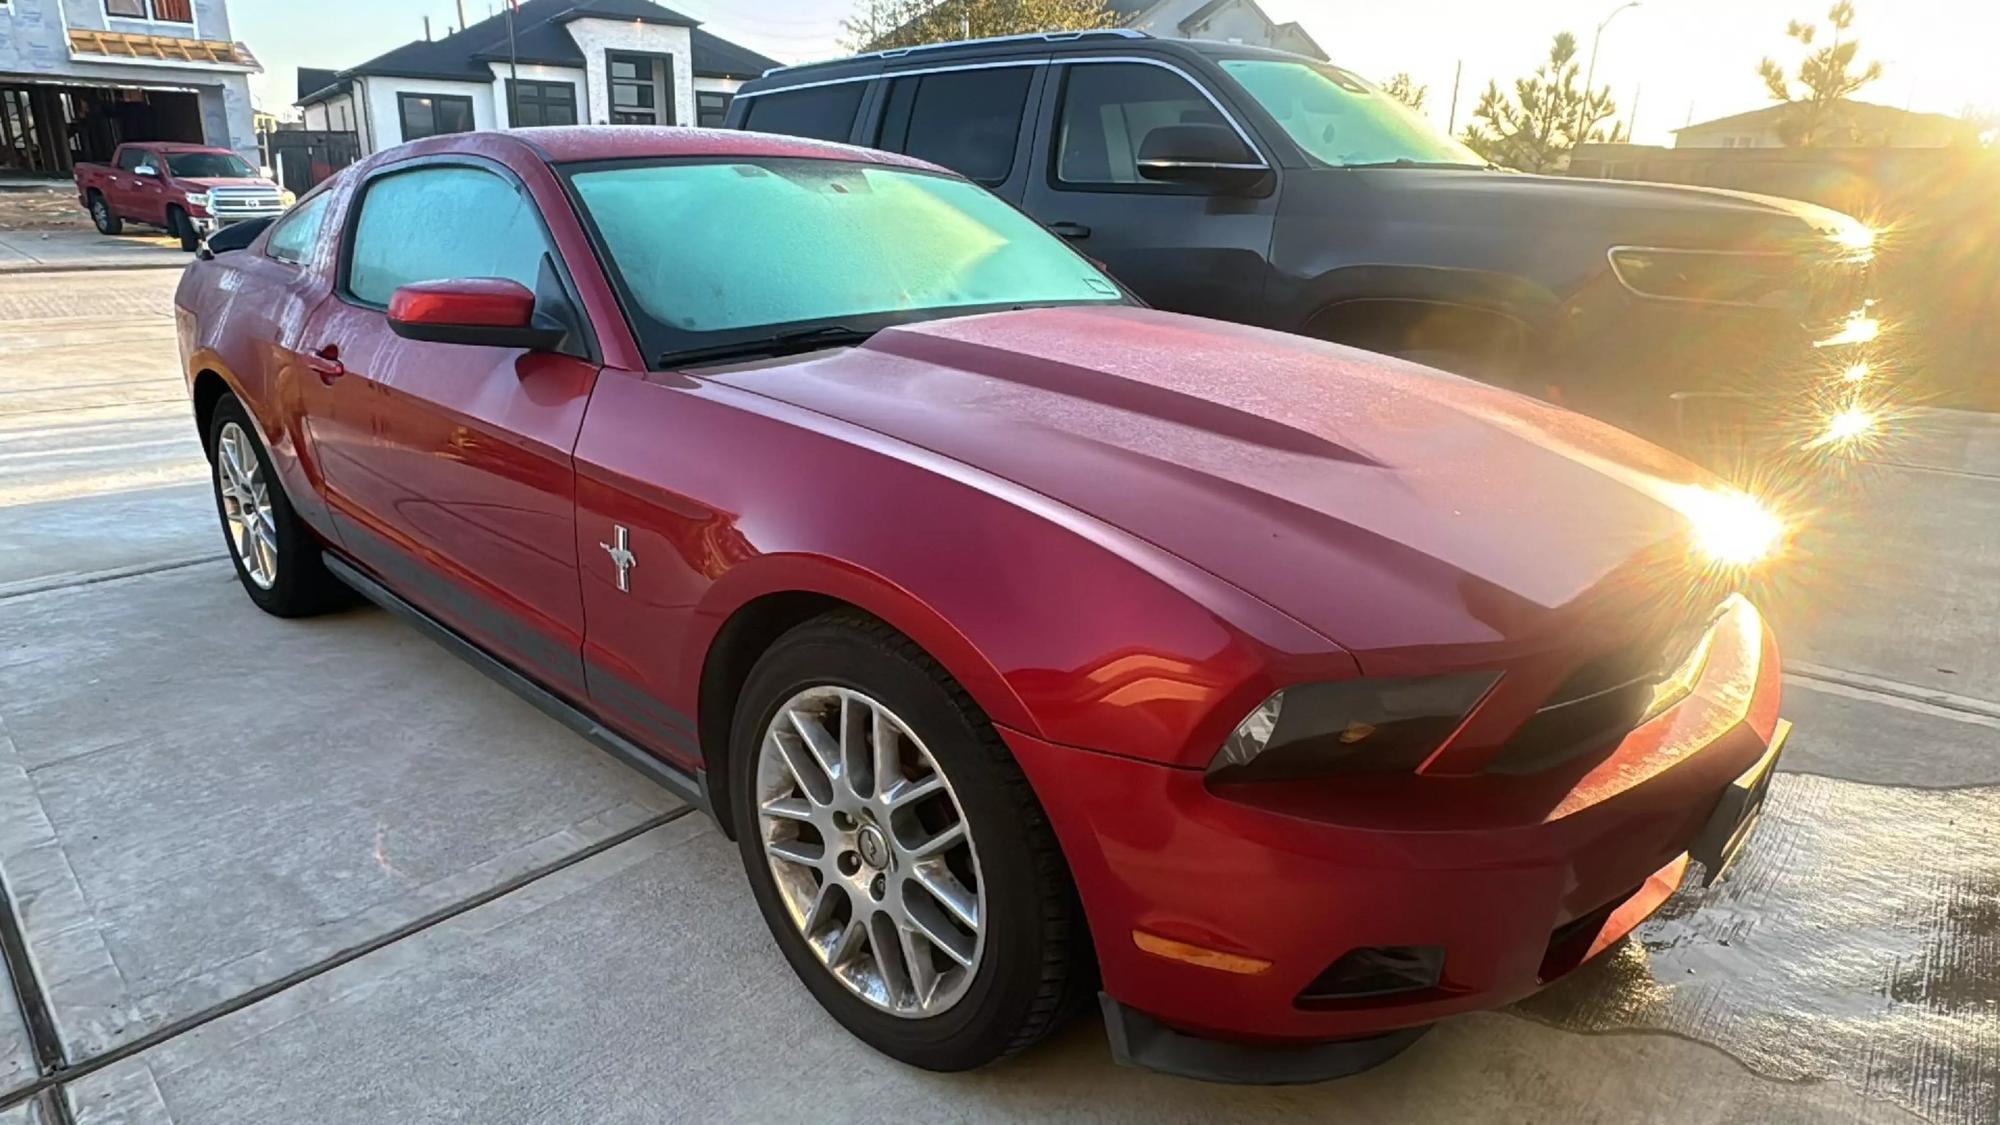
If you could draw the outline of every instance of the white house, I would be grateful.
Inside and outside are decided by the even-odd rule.
[[[511,47],[505,11],[437,40],[418,40],[339,72],[300,68],[300,105],[306,129],[355,132],[363,154],[436,134],[518,126],[594,123],[605,124],[718,125],[741,83],[780,63],[703,31],[696,20],[646,0],[525,0],[514,15]]]
[[[1120,25],[1161,38],[1218,40],[1279,49],[1323,60],[1329,56],[1298,22],[1274,22],[1254,0],[1107,0],[1106,7],[1114,13]]]

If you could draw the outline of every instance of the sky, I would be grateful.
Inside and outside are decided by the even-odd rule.
[[[1594,30],[1620,0],[1261,0],[1273,19],[1300,21],[1336,62],[1380,82],[1403,70],[1430,89],[1425,108],[1441,127],[1452,122],[1450,107],[1454,73],[1463,64],[1455,126],[1463,130],[1480,90],[1493,78],[1507,85],[1543,61],[1554,33],[1569,29],[1587,59]],[[1668,145],[1673,128],[1770,104],[1755,70],[1759,59],[1769,54],[1794,71],[1798,46],[1783,35],[1788,19],[1820,21],[1832,0],[1645,0],[1640,6],[1617,13],[1603,32],[1596,63],[1597,84],[1610,86],[1622,120],[1636,108],[1636,141]],[[1971,106],[2000,114],[2000,71],[1993,50],[2000,41],[2000,0],[1855,0],[1862,62],[1881,60],[1885,76],[1857,96],[1901,108],[1957,115]],[[346,0],[338,5],[301,0],[230,0],[232,30],[261,60],[267,71],[251,80],[259,105],[280,110],[294,98],[296,67],[349,67],[423,34],[422,17],[429,14],[436,33],[457,22],[458,0]],[[839,55],[840,20],[854,8],[854,0],[668,0],[666,6],[702,21],[709,31],[787,63]],[[468,18],[474,22],[498,10],[499,0],[462,0]]]

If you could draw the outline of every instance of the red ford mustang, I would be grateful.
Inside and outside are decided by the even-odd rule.
[[[748,134],[623,128],[439,137],[376,155],[323,185],[244,249],[204,255],[177,293],[181,349],[225,530],[246,592],[263,610],[291,617],[338,604],[349,587],[402,614],[574,729],[708,810],[739,843],[754,894],[784,955],[832,1016],[882,1052],[936,1070],[977,1066],[1038,1040],[1098,987],[1115,1054],[1137,1065],[1221,1079],[1287,1081],[1344,1074],[1394,1054],[1440,1016],[1514,1001],[1617,940],[1664,901],[1695,859],[1715,875],[1748,833],[1783,739],[1775,642],[1732,582],[1783,534],[1777,521],[1684,463],[1602,425],[1450,375],[1292,336],[1148,310],[1067,246],[963,178],[898,156]]]

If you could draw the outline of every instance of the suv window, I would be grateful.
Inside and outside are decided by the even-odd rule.
[[[1186,79],[1164,67],[1135,63],[1080,63],[1065,66],[1062,102],[1056,139],[1055,177],[1061,183],[1075,185],[1141,185],[1177,189],[1145,180],[1137,169],[1137,155],[1147,136],[1156,128],[1187,124],[1228,124],[1215,105]],[[1241,158],[1247,162],[1257,158],[1246,148]]]
[[[907,154],[942,165],[989,186],[1004,182],[1011,172],[1024,109],[1034,70],[1026,65],[943,72],[896,79],[890,84],[887,105],[875,147]]]
[[[867,82],[855,81],[825,86],[751,96],[742,129],[844,143],[849,137]]]
[[[397,287],[420,281],[481,277],[509,279],[534,288],[543,258],[550,249],[533,201],[510,181],[483,169],[460,166],[431,166],[381,177],[367,185],[355,230],[346,287],[353,298],[368,304],[385,307]]]
[[[305,264],[310,260],[322,226],[327,204],[332,196],[332,192],[323,192],[296,207],[277,222],[264,244],[267,257],[293,264]]]
[[[142,165],[150,162],[149,153],[142,149],[128,147],[121,150],[117,158],[117,167],[122,171],[132,172]]]

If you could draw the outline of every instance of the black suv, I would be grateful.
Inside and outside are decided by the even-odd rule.
[[[1710,189],[1527,175],[1498,169],[1350,71],[1286,53],[1225,43],[1157,39],[1116,30],[949,43],[774,70],[742,87],[727,116],[728,127],[859,144],[923,157],[977,180],[1101,262],[1144,299],[1161,308],[1300,333],[1413,359],[1538,394],[1685,447],[1693,424],[1742,432],[1746,405],[1757,419],[1810,427],[1861,393],[1875,321],[1868,290],[1872,232],[1846,215],[1799,202]],[[1813,432],[1761,430],[1795,448]]]

